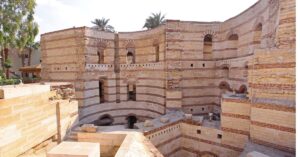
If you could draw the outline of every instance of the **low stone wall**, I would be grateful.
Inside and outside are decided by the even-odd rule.
[[[40,85],[37,84],[33,85],[22,85],[16,86],[7,90],[5,86],[0,88],[3,94],[8,96],[10,92],[14,93],[23,92],[22,95],[18,95],[15,97],[0,99],[0,157],[8,157],[17,156],[23,153],[45,141],[51,137],[58,135],[58,140],[63,139],[68,129],[70,129],[74,122],[76,122],[78,115],[78,106],[77,101],[70,101],[70,99],[54,99],[58,94],[54,91],[50,91],[49,85]],[[29,89],[22,90],[26,87]]]

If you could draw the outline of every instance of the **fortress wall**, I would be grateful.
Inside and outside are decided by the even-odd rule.
[[[58,128],[57,120],[58,116],[60,117],[59,121],[60,125],[61,139],[63,139],[66,133],[77,119],[78,111],[78,105],[76,101],[62,100],[48,100],[57,94],[53,91],[43,92],[39,92],[39,89],[45,89],[44,85],[37,85],[41,87],[34,88],[35,94],[31,94],[23,90],[23,88],[17,86],[14,90],[19,90],[17,91],[11,91],[15,93],[22,92],[23,96],[13,98],[5,99],[0,99],[0,157],[6,157],[17,156],[31,149],[35,150],[40,148],[32,148],[51,138],[57,135],[57,126]],[[32,86],[36,85],[28,85],[26,88],[33,90]],[[56,104],[58,104],[59,112],[57,111]],[[44,146],[50,143],[47,142]],[[5,91],[5,87],[4,85],[4,93]]]
[[[249,71],[249,82],[250,88],[249,97],[252,103],[251,114],[250,139],[257,143],[265,145],[290,152],[295,152],[295,104],[296,106],[295,98],[295,49],[275,49],[271,50],[261,49],[256,49],[253,61],[250,63],[251,67]]]
[[[181,123],[181,130],[182,134],[181,143],[181,153],[193,155],[200,154],[212,154],[220,156],[238,156],[238,155],[243,149],[240,144],[235,144],[227,142],[229,134],[227,134],[220,130],[214,128],[210,128],[202,126],[198,126],[185,123]],[[242,137],[238,136],[235,138],[240,139],[245,139],[245,137]],[[218,134],[220,134],[223,136],[220,138],[218,138]]]
[[[223,141],[221,141],[225,144],[234,146],[243,149],[248,140],[248,138],[250,134],[250,113],[251,107],[247,99],[222,98],[221,112],[221,129],[223,132]]]
[[[126,64],[127,62],[127,53],[132,50],[135,56],[135,63],[147,63],[156,62],[156,46],[159,46],[159,61],[164,61],[165,42],[164,25],[163,25],[159,27],[151,30],[146,31],[134,32],[120,32],[119,35],[119,50],[120,64]]]

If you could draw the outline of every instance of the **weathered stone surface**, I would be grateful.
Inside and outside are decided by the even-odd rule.
[[[48,152],[47,153],[47,157],[100,157],[100,146],[98,143],[80,142],[63,142],[61,143],[52,149]]]

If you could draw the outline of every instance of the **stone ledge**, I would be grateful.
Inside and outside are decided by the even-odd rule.
[[[7,99],[19,97],[28,95],[32,95],[40,93],[49,92],[50,90],[50,85],[46,85],[30,84],[25,84],[23,85],[13,85],[1,86],[0,89],[0,99]]]
[[[47,157],[100,157],[100,147],[99,143],[81,142],[63,142],[61,143],[48,152],[47,153]]]

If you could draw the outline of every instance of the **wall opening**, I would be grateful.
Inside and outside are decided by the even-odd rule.
[[[128,96],[128,101],[136,101],[136,86],[133,84],[129,84],[127,88]]]
[[[255,27],[254,32],[254,37],[253,41],[254,39],[254,44],[256,48],[259,48],[261,43],[261,40],[262,36],[261,38],[262,34],[262,24],[260,23]]]
[[[223,75],[224,73],[223,77],[225,78],[229,78],[229,67],[225,66],[223,68],[222,66]]]
[[[211,34],[207,34],[207,36],[206,34],[204,38],[203,53],[203,58],[206,59],[211,59],[212,57],[212,36]]]
[[[100,101],[98,102],[103,103],[105,102],[104,93],[104,86],[103,81],[99,81],[99,97]]]
[[[237,93],[242,94],[247,94],[247,86],[245,85],[241,85],[238,91],[237,92]]]
[[[135,57],[133,52],[129,51],[128,50],[127,57],[127,64],[134,64],[135,62]]]
[[[228,49],[231,53],[232,58],[233,57],[237,56],[238,44],[238,42],[239,38],[237,34],[233,34],[228,37],[228,41],[227,46],[228,44]]]
[[[103,64],[104,62],[104,50],[102,49],[98,49],[97,53],[98,59],[98,64]]]
[[[134,125],[137,121],[137,117],[133,115],[131,115],[126,118],[127,122],[127,127],[130,129],[134,129]]]
[[[232,91],[229,84],[225,81],[222,81],[219,85],[219,89],[221,90],[222,94],[227,92],[228,91]]]
[[[155,52],[156,56],[156,60],[154,61],[159,62],[159,53],[160,49],[159,51],[159,45],[157,45],[156,47],[155,45],[155,50],[156,54]]]
[[[107,126],[112,125],[114,120],[113,119],[111,116],[112,115],[106,114],[101,116],[96,120],[94,121],[94,125],[99,126]]]

